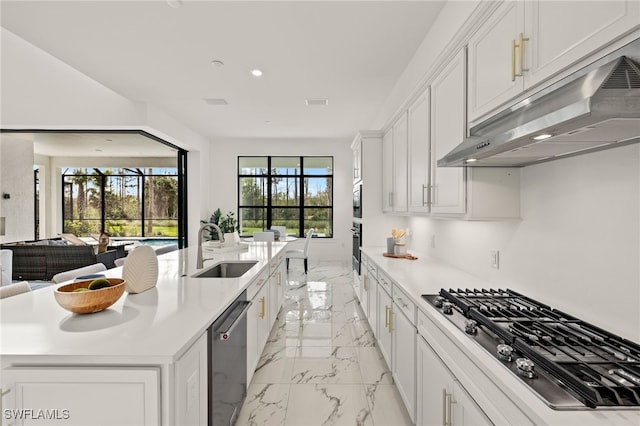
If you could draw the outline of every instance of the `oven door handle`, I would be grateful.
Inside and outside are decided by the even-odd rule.
[[[218,336],[218,340],[224,341],[229,339],[232,332],[240,322],[241,320],[246,314],[252,303],[251,301],[238,301],[236,306],[229,316],[230,317],[234,316],[234,313],[240,311],[235,318],[231,324],[225,327],[226,323],[222,324],[221,328],[225,328],[221,331],[216,331],[216,335]]]

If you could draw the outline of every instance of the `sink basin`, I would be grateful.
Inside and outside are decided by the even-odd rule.
[[[195,274],[191,277],[198,278],[236,278],[243,275],[257,263],[257,261],[224,261]]]

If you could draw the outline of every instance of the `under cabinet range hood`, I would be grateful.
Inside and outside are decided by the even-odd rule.
[[[640,46],[639,39],[574,74],[537,93],[469,130],[472,135],[437,162],[438,166],[524,166],[631,143],[640,142]]]

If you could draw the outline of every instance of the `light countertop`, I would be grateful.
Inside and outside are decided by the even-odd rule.
[[[204,262],[204,270],[222,260],[258,260],[257,264],[240,278],[191,278],[195,272],[197,246],[164,254],[158,257],[159,275],[157,287],[138,294],[125,294],[113,305],[104,311],[86,315],[73,314],[60,307],[54,298],[55,285],[0,300],[0,354],[5,362],[26,362],[117,363],[170,363],[179,357],[207,328],[251,283],[268,265],[269,261],[286,246],[286,242],[250,243],[248,250],[218,254],[204,251],[204,258],[214,258]],[[106,271],[107,277],[121,277],[122,267]]]
[[[482,371],[536,424],[565,425],[640,425],[640,409],[626,410],[587,409],[578,411],[560,411],[551,409],[531,390],[521,383],[520,379],[515,376],[461,330],[457,329],[447,318],[421,298],[421,294],[437,294],[441,288],[490,288],[495,286],[488,282],[423,254],[409,250],[419,258],[415,260],[385,257],[381,254],[386,251],[386,247],[363,247],[362,252],[393,280],[395,284],[399,285],[415,304],[467,357],[474,364]],[[487,400],[486,389],[480,389],[472,382],[462,383],[477,401]]]

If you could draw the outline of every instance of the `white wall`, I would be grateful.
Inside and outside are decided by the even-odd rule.
[[[414,217],[408,222],[414,234],[409,244],[412,248],[438,258],[491,282],[497,287],[515,289],[594,324],[636,341],[640,337],[640,145],[628,146],[523,168],[521,176],[522,222],[475,222],[449,221]],[[500,269],[490,268],[490,249],[500,249]],[[428,242],[433,234],[436,239],[436,249],[430,249]],[[451,286],[464,286],[463,282]]]
[[[209,141],[155,107],[150,105],[131,101],[74,69],[56,58],[2,28],[0,32],[1,44],[1,61],[0,84],[2,88],[0,125],[2,129],[89,130],[142,130],[159,137],[189,151],[188,158],[189,169],[188,184],[188,215],[189,241],[195,241],[202,203],[207,198],[207,188],[200,183],[208,180],[208,167],[201,167],[200,160],[208,157]],[[53,217],[46,225],[46,233],[55,232],[57,218]],[[51,180],[51,191],[55,191],[55,180]],[[53,169],[46,174],[54,173]]]
[[[21,140],[12,138],[3,138],[0,142],[0,215],[6,218],[6,236],[0,236],[0,242],[6,242],[30,240],[34,239],[34,195],[33,162],[34,158],[33,149],[33,143],[27,143]],[[4,198],[5,194],[10,195],[9,199]]]
[[[237,156],[298,155],[322,155],[334,157],[334,237],[330,239],[314,239],[309,248],[309,257],[311,262],[324,259],[346,260],[350,259],[352,237],[350,232],[352,217],[352,154],[349,140],[250,140],[217,140],[212,148],[207,166],[210,170],[211,180],[204,183],[208,190],[209,205],[202,215],[202,219],[207,218],[218,207],[224,212],[229,211],[237,212]],[[303,244],[300,240],[296,245]]]

